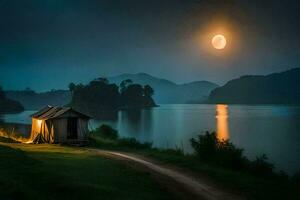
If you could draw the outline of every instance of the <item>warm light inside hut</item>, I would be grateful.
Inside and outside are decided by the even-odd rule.
[[[37,128],[41,128],[42,120],[37,120]]]

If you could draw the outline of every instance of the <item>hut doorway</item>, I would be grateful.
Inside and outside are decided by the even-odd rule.
[[[78,119],[76,118],[68,118],[67,121],[68,119],[67,126],[67,138],[70,139],[76,139],[78,138],[78,134],[77,129],[78,131],[77,127],[78,129],[77,125]]]

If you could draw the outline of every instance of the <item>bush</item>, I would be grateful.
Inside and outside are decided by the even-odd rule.
[[[211,133],[207,132],[203,135],[199,135],[197,140],[193,138],[190,140],[191,144],[199,158],[203,160],[208,161],[214,162],[220,165],[232,168],[242,168],[246,161],[245,157],[243,155],[243,149],[240,149],[236,147],[231,143],[227,140],[219,140],[217,137],[215,132]]]
[[[152,143],[146,142],[142,143],[137,140],[134,138],[122,138],[118,140],[118,144],[123,147],[128,147],[138,149],[145,149],[150,148],[152,147]]]
[[[198,139],[194,139],[193,137],[190,141],[191,143],[191,145],[195,151],[202,160],[211,160],[213,156],[217,155],[216,154],[217,148],[218,144],[217,146],[218,141],[215,133],[214,132],[212,133],[207,132],[203,135],[198,135]]]
[[[258,175],[263,175],[265,176],[274,175],[273,170],[275,166],[267,161],[267,156],[265,155],[256,158],[253,162],[246,158],[243,154],[243,149],[238,148],[228,140],[219,140],[217,137],[215,132],[211,133],[207,132],[203,135],[199,135],[197,139],[193,138],[190,141],[192,146],[195,151],[196,155],[202,160],[217,164],[221,166],[226,167],[233,169],[242,169]]]
[[[218,139],[216,155],[215,155],[217,163],[223,166],[232,168],[237,169],[239,169],[243,167],[247,161],[247,160],[243,155],[243,149],[238,148],[233,145],[232,143],[227,140],[223,140],[219,141]]]
[[[118,137],[118,131],[114,129],[108,125],[106,125],[104,124],[92,131],[91,132],[92,135],[97,136],[108,139],[118,139],[119,135]]]
[[[294,175],[291,179],[292,182],[296,185],[300,187],[300,172],[299,172],[295,174]]]
[[[90,144],[100,147],[109,148],[119,149],[122,148],[143,149],[151,148],[152,147],[152,143],[146,142],[143,143],[134,138],[119,138],[118,133],[117,131],[108,125],[102,125],[93,131],[91,131],[90,140]]]
[[[262,156],[256,157],[256,159],[255,160],[250,162],[250,169],[253,173],[257,174],[266,175],[272,175],[272,174],[274,167],[275,166],[267,161],[268,159],[266,155],[264,153]]]

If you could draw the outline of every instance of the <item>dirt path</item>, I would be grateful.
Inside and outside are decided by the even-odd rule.
[[[120,160],[127,161],[126,163],[138,164],[141,167],[148,172],[157,176],[160,178],[168,179],[169,181],[167,184],[178,188],[174,189],[184,191],[188,193],[186,197],[191,197],[183,199],[192,199],[215,200],[238,200],[243,198],[223,190],[203,180],[200,180],[174,168],[164,166],[155,163],[145,158],[143,158],[137,155],[127,153],[111,151],[107,151],[95,149],[88,149],[96,152],[99,154]]]

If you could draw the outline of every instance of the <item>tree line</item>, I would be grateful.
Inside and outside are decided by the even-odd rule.
[[[139,84],[133,83],[133,81],[129,79],[123,81],[118,85],[113,83],[109,83],[108,79],[104,78],[97,78],[86,85],[70,83],[69,87],[72,97],[70,105],[71,106],[76,109],[91,115],[96,115],[99,111],[104,110],[115,110],[124,109],[139,108],[152,107],[156,106],[156,105],[152,97],[154,93],[154,91],[152,87],[148,85],[143,86]]]

